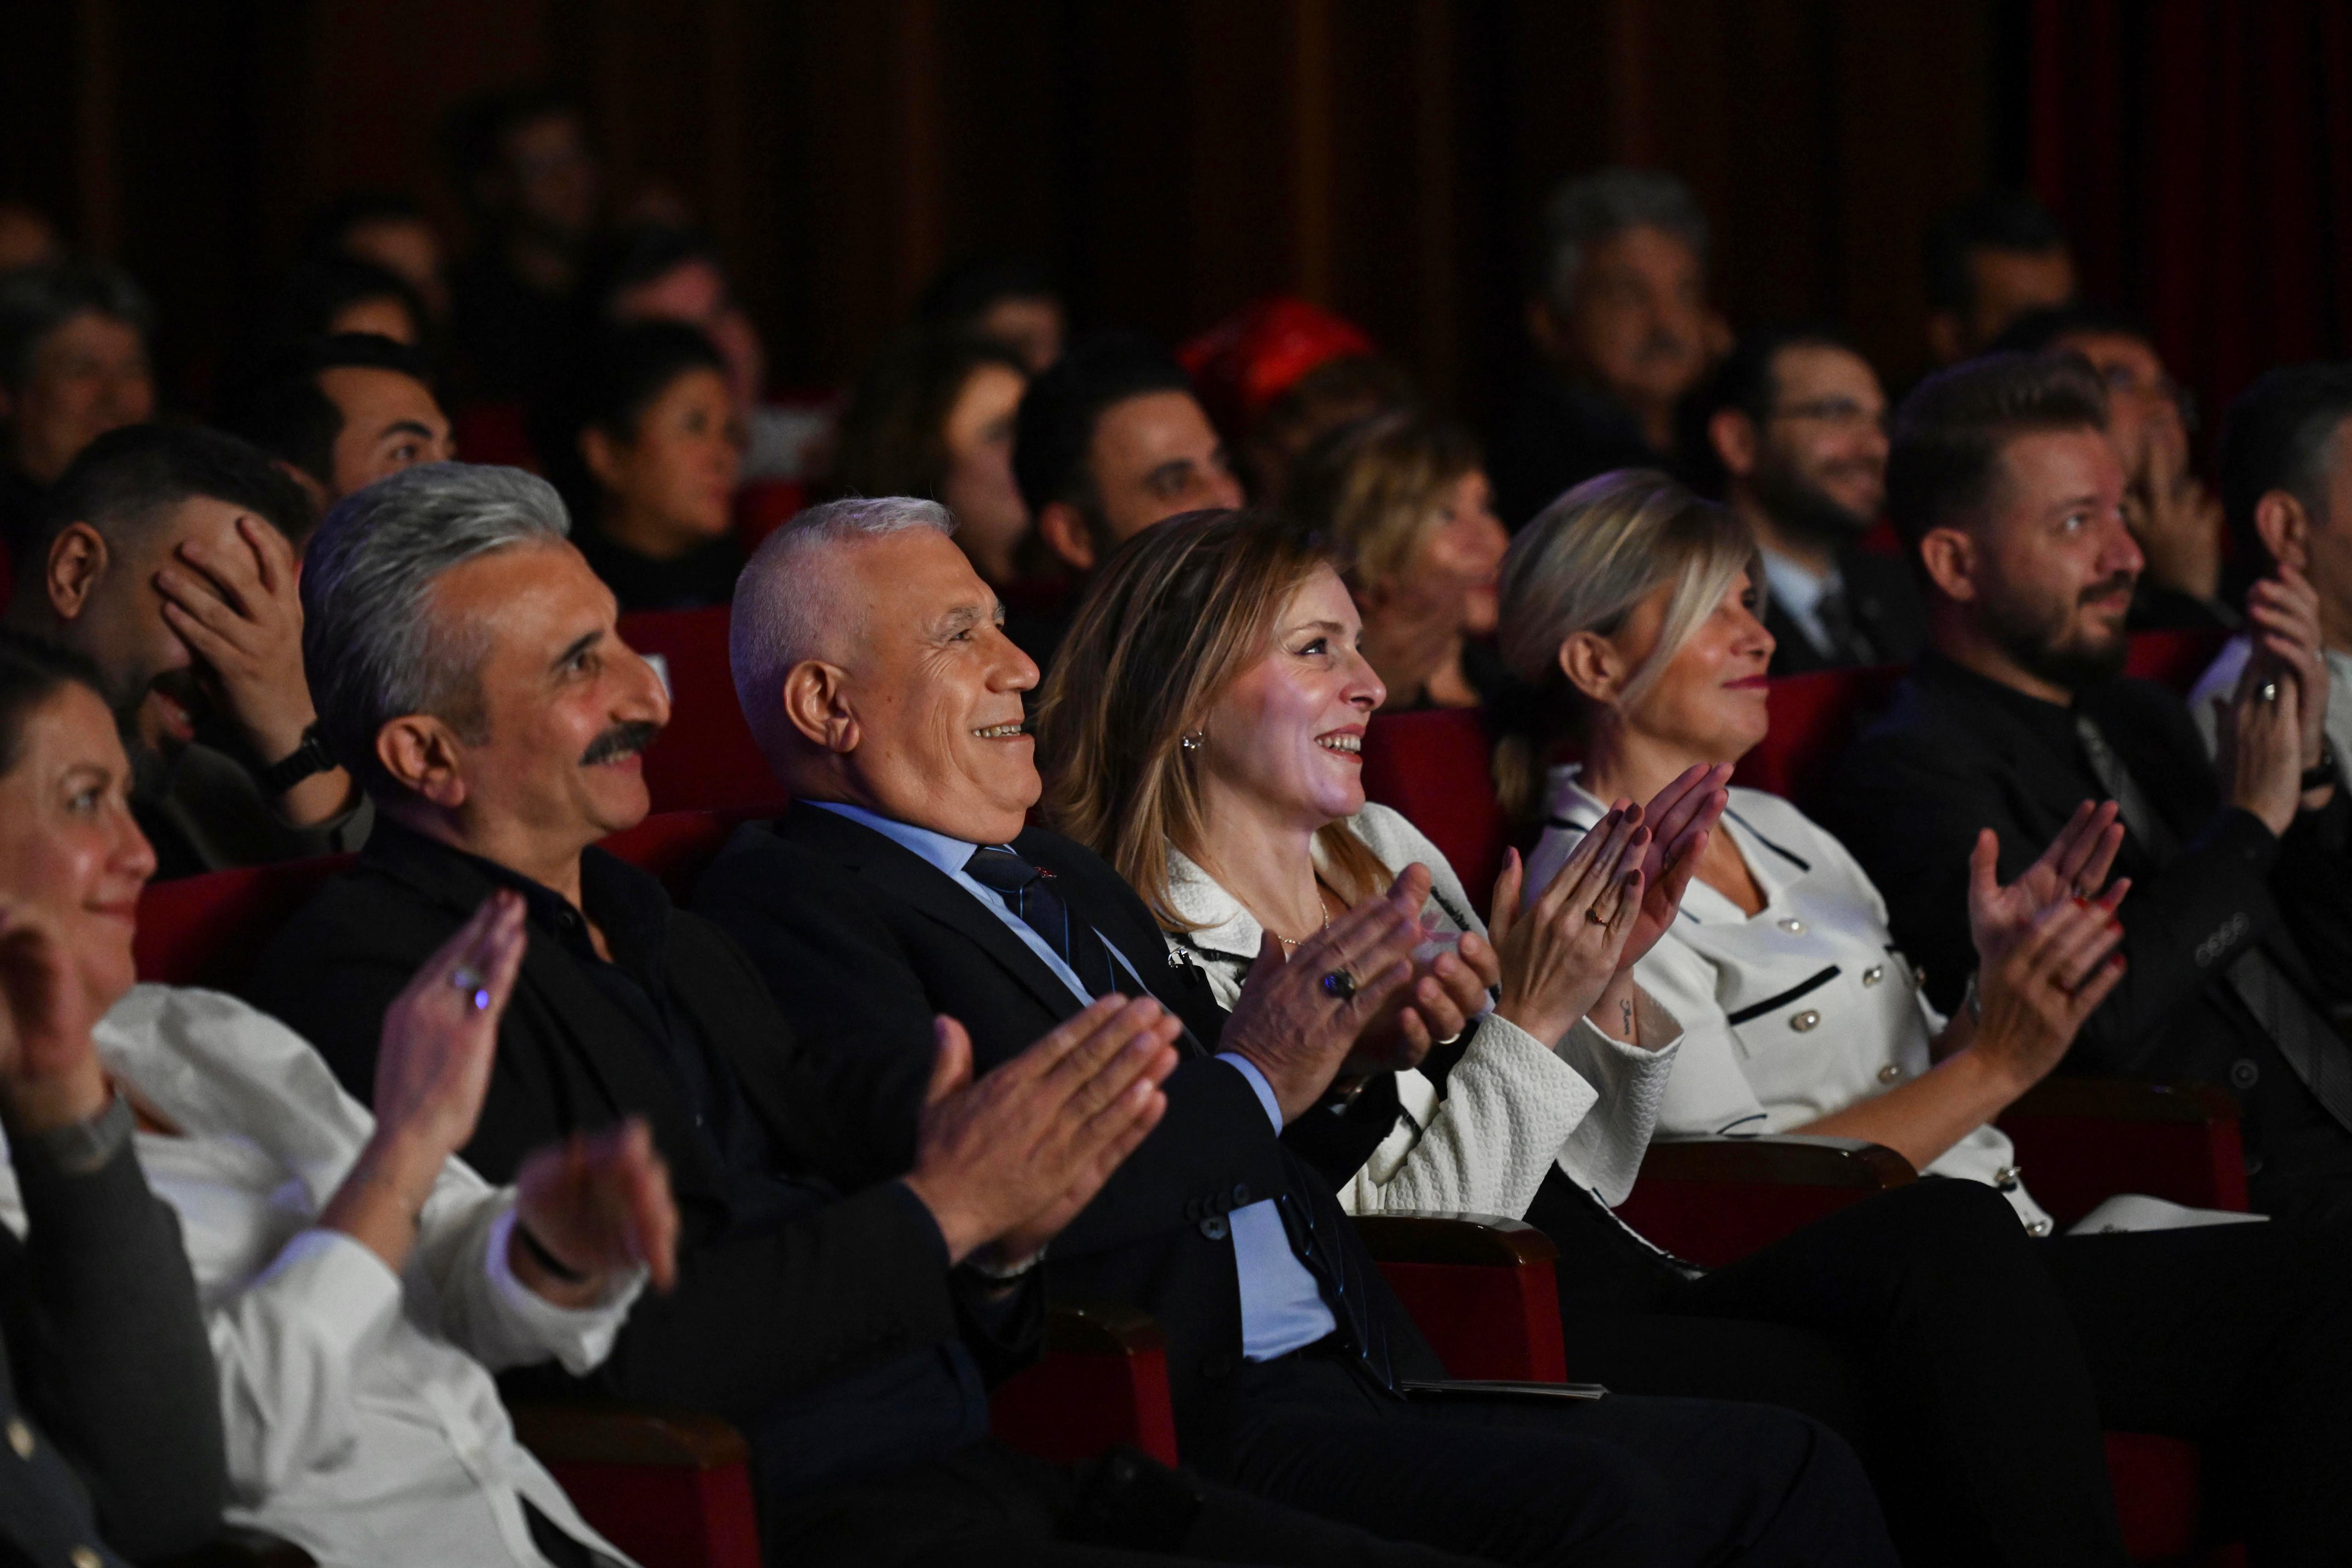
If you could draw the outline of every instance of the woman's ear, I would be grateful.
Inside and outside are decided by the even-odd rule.
[[[1603,705],[1612,704],[1624,689],[1631,667],[1613,642],[1591,631],[1578,631],[1562,642],[1558,653],[1558,663],[1570,684],[1590,701]]]
[[[624,465],[620,447],[610,433],[600,427],[592,426],[583,429],[579,437],[580,454],[592,477],[600,487],[607,490],[617,490],[622,488]]]
[[[1979,566],[1976,542],[1965,530],[1941,527],[1929,530],[1917,546],[1922,565],[1933,586],[1947,599],[1956,603],[1972,603],[1979,596],[1974,580]]]
[[[2299,571],[2308,570],[2310,519],[2301,500],[2285,489],[2271,489],[2259,498],[2253,518],[2256,531],[2273,560]]]

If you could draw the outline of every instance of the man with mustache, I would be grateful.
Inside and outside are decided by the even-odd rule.
[[[1964,1005],[1970,971],[1966,889],[1971,847],[1984,827],[2000,835],[2002,877],[2014,877],[2084,800],[2115,799],[2128,834],[2115,869],[2132,883],[2122,908],[2127,976],[2081,1030],[2067,1063],[2073,1070],[2226,1083],[2240,1098],[2255,1208],[2319,1221],[2352,1215],[2352,1049],[2336,1026],[2352,974],[2340,952],[2352,872],[2352,813],[2322,729],[2330,694],[2316,595],[2290,564],[2248,595],[2252,652],[2219,720],[2220,762],[2210,763],[2186,708],[2164,688],[2124,679],[2125,623],[2144,559],[2125,521],[2126,473],[2105,433],[2107,400],[2096,374],[2078,355],[1989,355],[1929,378],[1897,415],[1889,465],[1888,510],[1924,584],[1929,647],[1885,718],[1866,733],[1840,767],[1826,816],[1887,898],[1895,933],[1939,1007]]]
[[[1859,537],[1875,522],[1885,499],[1886,402],[1874,368],[1853,349],[1825,329],[1794,328],[1751,331],[1723,363],[1712,384],[1706,438],[1724,470],[1724,500],[1756,536],[1766,581],[1765,625],[1776,640],[1769,673],[1778,676],[1840,667],[1908,662],[1919,647],[1920,605],[1908,569],[1900,560],[1858,548]]]
[[[373,819],[347,773],[326,758],[310,735],[315,716],[303,669],[295,539],[307,532],[311,513],[305,493],[261,451],[235,437],[202,429],[148,425],[116,430],[91,442],[47,496],[6,615],[10,627],[82,654],[100,667],[120,711],[139,773],[133,805],[159,858],[158,879],[354,849]]]
[[[1541,362],[1496,435],[1491,466],[1500,518],[1515,530],[1570,486],[1613,468],[1665,466],[1676,444],[1676,407],[1728,344],[1727,328],[1707,303],[1706,267],[1710,228],[1694,195],[1678,179],[1658,171],[1612,168],[1562,184],[1546,203],[1538,287],[1526,310],[1529,336]]]

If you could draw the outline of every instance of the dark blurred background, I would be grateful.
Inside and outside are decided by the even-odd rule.
[[[884,338],[937,268],[971,252],[1020,252],[1054,271],[1083,322],[1135,325],[1173,342],[1256,294],[1286,289],[1358,319],[1442,400],[1481,420],[1517,355],[1528,231],[1540,194],[1563,174],[1612,161],[1666,167],[1691,182],[1717,227],[1713,287],[1734,324],[1802,315],[1841,321],[1896,385],[1923,365],[1921,230],[1938,207],[1990,184],[2029,186],[2073,231],[2089,292],[2152,317],[2168,363],[2210,398],[2226,398],[2258,364],[2342,352],[2352,264],[2352,7],[2318,0],[66,0],[9,5],[0,26],[0,195],[47,208],[79,246],[124,263],[158,297],[164,395],[185,402],[326,195],[362,187],[423,198],[463,249],[463,220],[436,153],[435,131],[452,104],[488,89],[537,80],[570,89],[589,106],[614,200],[679,204],[719,240],[785,386],[838,385]]]

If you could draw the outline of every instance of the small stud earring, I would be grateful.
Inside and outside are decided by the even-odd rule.
[[[1181,735],[1180,742],[1181,749],[1187,752],[1195,752],[1202,749],[1205,732],[1197,731]]]

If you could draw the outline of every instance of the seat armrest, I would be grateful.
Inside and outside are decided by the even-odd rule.
[[[1000,1440],[1055,1463],[1076,1463],[1094,1458],[1114,1445],[1129,1445],[1171,1466],[1178,1456],[1164,1334],[1149,1313],[1130,1305],[1065,1300],[1048,1302],[1043,1358],[1001,1383],[992,1393],[992,1426]]]
[[[517,1404],[510,1410],[517,1434],[526,1447],[546,1464],[604,1464],[713,1470],[745,1461],[749,1449],[740,1433],[720,1417],[703,1413],[583,1401]]]
[[[2087,1117],[2123,1121],[2188,1122],[2238,1121],[2241,1110],[2232,1094],[2216,1085],[2189,1080],[2158,1080],[2117,1078],[2053,1076],[2035,1085],[2000,1114],[2000,1121],[2033,1117]]]
[[[1621,1219],[1657,1247],[1703,1267],[1718,1267],[1737,1260],[1876,1192],[1911,1183],[1916,1174],[1904,1156],[1881,1145],[1853,1139],[1789,1134],[1754,1137],[1710,1137],[1653,1142],[1632,1194],[1617,1211]]]
[[[154,1562],[154,1568],[315,1568],[315,1560],[302,1548],[257,1530],[228,1525],[209,1543],[194,1552]]]
[[[2001,1113],[1995,1124],[2011,1138],[2026,1187],[2062,1226],[2071,1226],[2106,1198],[2123,1193],[2140,1193],[2194,1207],[2243,1212],[2249,1205],[2248,1181],[2237,1100],[2226,1089],[2203,1082],[2058,1076],[2044,1079]]]
[[[1373,1257],[1380,1262],[1507,1267],[1538,1264],[1549,1267],[1558,1260],[1557,1247],[1542,1231],[1522,1220],[1468,1213],[1403,1212],[1355,1216],[1355,1226]]]
[[[1149,1352],[1165,1352],[1165,1337],[1151,1314],[1129,1305],[1100,1302],[1055,1301],[1048,1304],[1045,1342],[1047,1353],[1136,1355]]]
[[[1715,1136],[1656,1141],[1649,1147],[1640,1173],[1641,1180],[1843,1187],[1877,1190],[1910,1183],[1916,1174],[1906,1158],[1893,1150],[1864,1140],[1801,1134]]]

